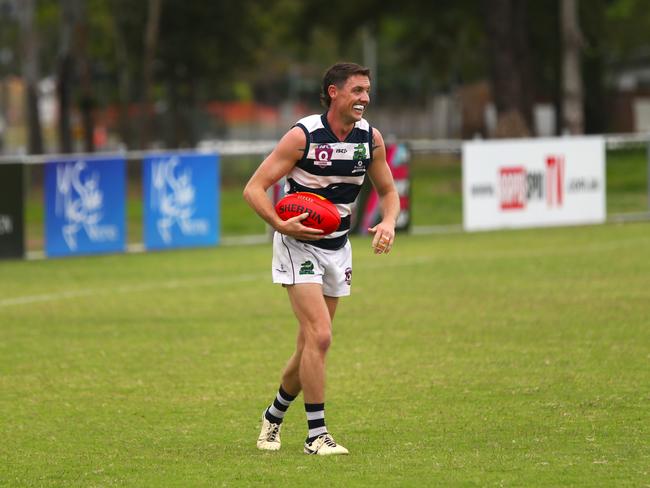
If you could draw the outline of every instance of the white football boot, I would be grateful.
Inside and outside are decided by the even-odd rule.
[[[261,450],[276,451],[280,449],[281,445],[280,432],[281,428],[281,424],[270,423],[266,418],[264,412],[262,416],[262,425],[260,434],[257,441],[257,448]]]
[[[304,449],[304,453],[312,455],[346,455],[350,452],[344,447],[337,444],[329,433],[326,433],[316,438],[310,443],[305,442]]]

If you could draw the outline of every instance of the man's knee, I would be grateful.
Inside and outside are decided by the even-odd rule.
[[[331,327],[328,323],[315,328],[309,335],[308,333],[310,345],[322,353],[326,353],[331,345],[332,340]]]

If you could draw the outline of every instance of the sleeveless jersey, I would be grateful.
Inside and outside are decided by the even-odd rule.
[[[299,120],[295,125],[304,131],[307,142],[303,156],[286,176],[285,193],[310,192],[323,196],[335,204],[341,217],[341,223],[337,231],[317,241],[303,241],[309,244],[320,248],[333,250],[341,248],[346,244],[350,228],[352,206],[359,193],[372,159],[372,128],[364,118],[357,122],[344,141],[339,141],[330,128],[326,113],[321,115],[312,115]]]

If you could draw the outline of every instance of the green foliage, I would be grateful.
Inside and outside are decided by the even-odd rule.
[[[640,0],[616,0],[607,3],[606,14],[607,22],[605,26],[604,36],[606,41],[608,58],[620,61],[628,61],[642,54],[647,54],[647,34],[650,29],[650,13],[647,2]]]
[[[341,58],[364,62],[364,40],[369,36],[377,41],[377,86],[380,104],[419,106],[437,92],[448,92],[463,83],[487,78],[488,68],[484,22],[486,3],[473,0],[417,0],[408,2],[334,1],[325,5],[317,0],[276,0],[269,2],[242,0],[235,2],[162,0],[158,47],[154,64],[154,95],[159,107],[174,113],[176,126],[189,126],[181,117],[206,100],[252,98],[263,103],[278,104],[288,99],[317,106],[318,83],[325,67]],[[147,24],[148,1],[90,0],[77,2],[88,23],[88,55],[92,62],[94,95],[101,108],[120,101],[121,74],[128,74],[128,93],[121,92],[124,103],[142,100],[144,52],[144,28]],[[605,106],[607,69],[621,63],[639,60],[647,49],[647,33],[650,28],[650,13],[644,0],[596,0],[579,2],[581,28],[584,35],[584,73],[588,130],[601,133],[609,128]],[[533,81],[528,88],[538,100],[559,101],[560,55],[558,1],[548,2],[529,2],[526,28],[533,52]],[[36,1],[42,75],[54,75],[60,50],[62,1],[54,0]],[[20,73],[19,42],[16,16],[0,14],[0,44],[15,54],[5,72]],[[193,131],[199,138],[210,123],[201,119]],[[242,87],[249,93],[242,98]]]
[[[354,239],[354,295],[341,301],[334,325],[334,339],[328,362],[327,426],[352,453],[348,457],[319,459],[301,454],[306,425],[300,398],[289,410],[283,430],[283,449],[275,454],[255,450],[260,413],[276,392],[280,371],[294,346],[295,326],[284,290],[269,283],[269,245],[0,264],[0,418],[0,480],[6,486],[308,486],[323,480],[328,486],[643,486],[648,477],[650,413],[645,385],[649,384],[647,310],[650,269],[648,224],[640,224],[416,237],[399,236],[390,256],[373,256],[368,239]]]

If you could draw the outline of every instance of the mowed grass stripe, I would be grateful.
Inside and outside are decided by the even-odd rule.
[[[57,292],[34,295],[17,296],[0,300],[0,307],[5,307],[19,305],[27,305],[40,302],[46,302],[71,299],[101,295],[114,294],[125,294],[163,290],[173,290],[187,288],[223,285],[227,284],[254,281],[262,279],[266,276],[261,274],[241,274],[218,278],[206,278],[182,280],[174,280],[162,282],[147,282],[125,286],[118,286],[110,288],[61,291]]]
[[[442,255],[435,254],[435,248],[432,254],[416,257],[399,257],[391,260],[388,256],[376,258],[384,261],[374,261],[366,263],[362,266],[372,269],[376,269],[416,265],[441,259],[460,259],[464,260],[471,259],[479,260],[511,258],[527,258],[539,256],[550,256],[573,255],[588,253],[597,253],[632,247],[642,246],[650,244],[650,236],[639,236],[607,242],[592,242],[582,246],[562,247],[508,249],[504,250],[485,250],[478,254],[468,256],[464,252],[460,255],[454,253]],[[61,290],[56,292],[27,295],[18,295],[0,299],[0,308],[3,307],[77,298],[112,293],[130,293],[201,286],[209,286],[226,285],[230,283],[263,280],[269,274],[259,273],[234,273],[227,276],[195,278],[186,280],[178,279],[160,282],[145,282],[109,288],[66,290]],[[404,236],[398,236],[397,244]],[[354,254],[359,254],[363,250],[359,250]],[[364,238],[363,245],[368,244]]]

